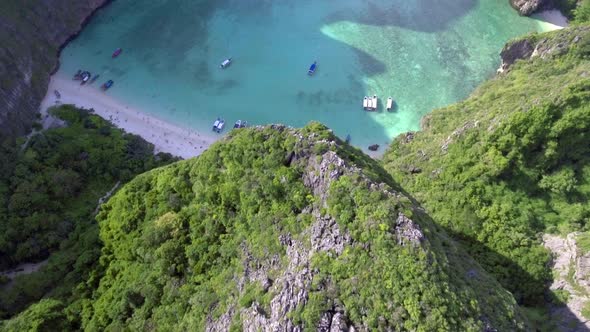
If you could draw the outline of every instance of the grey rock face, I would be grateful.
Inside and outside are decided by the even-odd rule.
[[[260,282],[263,289],[273,294],[268,311],[255,301],[250,307],[239,310],[243,331],[303,331],[303,326],[297,325],[289,319],[289,313],[293,312],[298,306],[303,305],[307,302],[312,280],[317,273],[311,266],[311,259],[317,252],[326,252],[330,255],[340,255],[343,251],[345,246],[352,241],[349,235],[341,231],[336,221],[329,216],[322,216],[318,208],[326,205],[327,194],[330,183],[352,168],[346,168],[344,160],[331,151],[322,155],[320,160],[310,157],[303,176],[305,185],[320,199],[316,206],[307,208],[306,211],[313,216],[314,222],[302,235],[295,238],[289,234],[280,234],[279,243],[284,246],[287,258],[285,264],[280,262],[278,257],[257,265],[258,269],[250,268],[250,261],[254,259],[248,255],[244,247],[246,259],[244,275],[240,284],[247,282]],[[334,310],[324,313],[319,324],[314,328],[321,331],[350,331],[343,313]],[[209,320],[206,331],[227,331],[237,310],[233,306],[217,320]],[[280,271],[278,276],[271,281],[268,275],[272,271]],[[292,155],[287,158],[291,164],[297,157]]]
[[[509,0],[512,7],[518,11],[520,15],[528,16],[539,10],[544,9],[551,7],[553,3],[552,0]]]
[[[497,71],[502,72],[506,70],[519,59],[526,59],[530,58],[533,53],[535,49],[533,44],[527,39],[523,39],[506,45],[502,50],[500,54],[502,61],[501,68]]]
[[[352,331],[355,329],[353,328],[349,328],[348,324],[346,322],[343,314],[338,312],[336,312],[332,317],[332,319],[329,332],[345,332]]]
[[[590,290],[590,253],[582,253],[581,250],[578,250],[575,261],[575,268],[574,279],[582,286],[589,290]]]
[[[548,59],[565,54],[572,46],[580,41],[582,37],[590,33],[590,27],[587,26],[571,27],[568,30],[556,32],[555,35],[532,42],[528,37],[523,39],[508,43],[501,52],[502,64],[498,71],[500,73],[508,70],[518,59],[527,60],[535,58]],[[570,37],[573,33],[574,37]]]
[[[414,245],[418,244],[423,240],[424,236],[419,226],[410,219],[404,215],[405,214],[400,213],[396,222],[396,226],[395,231],[399,244],[402,245],[412,244]]]
[[[304,305],[307,301],[311,282],[316,273],[311,267],[311,256],[320,251],[328,251],[335,254],[340,254],[345,244],[350,241],[349,236],[340,233],[337,223],[333,220],[319,217],[311,227],[310,243],[292,239],[285,241],[288,263],[280,275],[267,290],[273,294],[277,294],[271,300],[269,313],[262,309],[258,303],[254,303],[250,308],[244,309],[240,312],[244,331],[302,331],[304,327],[294,324],[288,317],[289,313],[293,311],[300,305]],[[331,328],[331,318],[325,318],[318,327]]]
[[[549,312],[559,331],[586,331],[590,329],[590,321],[582,315],[582,311],[586,303],[590,300],[588,295],[590,290],[590,285],[588,281],[590,274],[590,253],[585,253],[579,248],[576,240],[578,233],[571,233],[564,237],[548,234],[543,235],[544,246],[553,253],[552,267],[554,278],[550,287],[551,290],[565,291],[569,294],[567,302],[562,305],[551,305]]]
[[[84,1],[68,0],[34,0],[30,1],[0,1],[0,41],[0,77],[6,78],[0,82],[0,138],[26,134],[34,120],[42,99],[46,93],[50,74],[58,65],[58,49],[79,32],[84,24],[94,11],[109,2],[109,0],[88,0]],[[15,17],[13,8],[6,8],[14,5],[8,3],[23,3],[23,9],[28,11],[22,15]]]

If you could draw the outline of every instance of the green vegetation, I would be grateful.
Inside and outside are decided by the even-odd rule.
[[[583,307],[581,312],[584,318],[589,319],[590,319],[590,302],[586,302]]]
[[[64,310],[64,305],[61,301],[49,299],[44,299],[34,304],[25,312],[16,319],[7,321],[5,325],[0,325],[0,328],[5,331],[62,331],[75,330],[74,326],[68,324]]]
[[[42,260],[58,249],[42,272],[17,278],[17,282],[8,290],[4,290],[0,296],[0,317],[17,312],[31,301],[39,299],[48,292],[63,294],[70,292],[72,287],[81,281],[81,277],[95,262],[100,252],[97,227],[92,218],[99,199],[118,182],[126,182],[136,175],[150,169],[173,161],[172,156],[164,154],[153,156],[153,146],[137,136],[126,134],[98,116],[92,115],[87,110],[79,110],[71,106],[63,106],[50,112],[69,123],[66,127],[48,130],[34,135],[23,148],[14,144],[5,145],[0,164],[2,168],[0,175],[0,266],[4,269],[25,262]]]
[[[555,5],[568,19],[570,24],[574,25],[587,23],[590,22],[590,0],[556,0]]]
[[[4,165],[12,168],[1,173],[2,212],[0,227],[0,267],[12,266],[25,261],[45,258],[50,250],[56,248],[62,240],[66,238],[80,219],[89,219],[89,214],[97,204],[98,198],[114,186],[117,181],[128,181],[135,175],[162,164],[158,158],[153,157],[153,146],[137,136],[126,134],[114,128],[106,121],[85,111],[77,110],[72,107],[65,106],[52,111],[55,115],[70,123],[67,127],[46,131],[32,137],[24,151],[17,148],[13,149],[13,153],[4,155],[6,161]],[[169,155],[163,159],[170,159]]]
[[[552,291],[552,299],[551,301],[556,304],[560,305],[568,303],[569,299],[571,295],[567,290],[561,289],[556,290]]]
[[[590,252],[590,233],[588,232],[583,232],[585,233],[581,233],[576,236],[576,242],[577,246],[581,252],[579,254],[584,255]]]
[[[269,317],[273,300],[288,284],[284,279],[307,267],[301,262],[309,259],[313,273],[305,304],[290,309],[286,318],[308,329],[314,329],[323,313],[335,307],[342,308],[351,322],[369,329],[479,331],[487,324],[505,331],[525,327],[513,298],[492,279],[405,197],[396,193],[393,182],[376,162],[337,139],[324,126],[312,124],[299,131],[280,127],[233,130],[229,139],[215,144],[198,158],[180,162],[142,174],[126,185],[103,207],[97,218],[100,225],[100,237],[104,244],[95,276],[80,287],[89,289],[98,285],[94,292],[83,294],[64,309],[59,303],[47,302],[32,307],[6,324],[6,328],[26,326],[28,320],[39,321],[38,316],[57,319],[62,327],[76,326],[89,331],[116,330],[203,330],[208,321],[220,319],[227,313],[248,308],[255,303]],[[342,249],[330,236],[331,249],[318,250],[312,239],[322,220],[336,220],[334,224],[319,234],[338,232],[350,234],[350,241],[342,240]],[[238,330],[245,325],[243,313],[231,315],[225,323]],[[273,282],[270,287],[262,287],[261,281],[245,276],[262,273]],[[399,224],[402,214],[412,219]],[[332,178],[331,171],[342,175],[338,179]],[[406,235],[418,231],[418,238]],[[295,301],[297,290],[288,299]],[[347,166],[337,161],[339,155]]]
[[[574,23],[578,23],[578,24],[590,22],[590,0],[581,0],[580,2],[579,0],[577,7],[572,11],[574,19]]]
[[[411,141],[402,136],[394,142],[384,158],[386,167],[398,182],[426,207],[436,221],[466,245],[470,254],[512,292],[519,302],[528,305],[540,305],[544,302],[545,284],[552,277],[546,265],[550,255],[540,244],[539,232],[566,232],[589,229],[590,208],[587,203],[590,193],[590,78],[590,63],[580,50],[582,45],[573,43],[574,35],[586,41],[590,34],[587,26],[529,38],[534,41],[546,39],[546,49],[556,49],[557,45],[565,45],[565,51],[552,51],[551,55],[524,62],[517,62],[509,72],[485,83],[467,100],[447,108],[435,111],[424,120],[423,131],[415,133]],[[411,174],[410,170],[417,168],[423,171],[418,174]]]

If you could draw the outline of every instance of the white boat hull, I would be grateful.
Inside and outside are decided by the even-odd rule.
[[[387,103],[387,110],[391,110],[393,106],[393,100],[392,98],[388,98]]]

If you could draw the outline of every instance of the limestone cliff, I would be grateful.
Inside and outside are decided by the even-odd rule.
[[[550,8],[553,4],[553,0],[510,0],[510,4],[522,15],[528,16],[539,10]]]
[[[22,135],[28,130],[33,122],[41,100],[46,92],[50,74],[55,70],[58,64],[58,53],[60,48],[71,38],[78,33],[93,12],[110,0],[87,0],[83,1],[69,0],[32,0],[22,1],[8,0],[0,2],[0,77],[0,139],[7,136]]]
[[[536,35],[532,35],[507,43],[500,53],[502,63],[497,72],[503,72],[509,69],[509,67],[519,60],[528,60],[537,57],[543,59],[547,59],[565,54],[570,48],[579,44],[584,41],[590,31],[590,26],[579,26],[577,27],[553,32],[549,34]]]

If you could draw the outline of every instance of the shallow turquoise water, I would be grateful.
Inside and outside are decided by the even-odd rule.
[[[107,79],[114,79],[115,85],[108,93],[128,104],[176,124],[208,131],[213,120],[220,115],[230,126],[239,118],[252,124],[282,123],[300,127],[311,120],[320,120],[343,137],[350,133],[354,145],[364,148],[373,143],[385,145],[398,133],[419,128],[419,118],[430,111],[466,97],[480,83],[494,73],[500,62],[498,54],[504,43],[511,38],[543,28],[539,21],[518,16],[510,7],[507,0],[408,0],[157,0],[145,1],[117,0],[99,13],[77,39],[70,43],[62,53],[59,75],[71,76],[78,68],[102,75],[94,88]],[[362,108],[363,95],[379,95],[379,112],[367,113]],[[385,111],[383,104],[389,95],[397,101],[397,108],[392,112]],[[219,63],[230,55],[235,61],[227,70],[218,69]],[[307,75],[307,69],[314,60],[318,60],[318,70],[312,78]],[[118,46],[125,51],[116,59],[111,59],[111,54]]]

